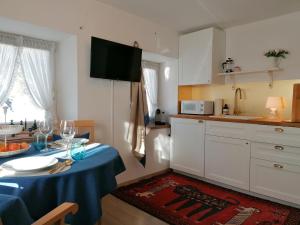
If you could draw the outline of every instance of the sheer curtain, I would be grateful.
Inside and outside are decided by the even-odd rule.
[[[23,46],[20,55],[22,69],[24,73],[27,86],[30,93],[33,99],[37,106],[45,110],[45,119],[50,120],[56,120],[56,113],[54,89],[54,83],[53,60],[54,44],[47,41],[40,40],[28,38],[23,38]]]
[[[150,120],[151,119],[153,120],[155,116],[155,112],[158,107],[158,75],[160,67],[161,66],[157,63],[150,62],[146,61],[143,61],[143,73],[147,98],[147,102]]]
[[[16,59],[19,58],[27,87],[33,99],[37,106],[46,111],[45,119],[56,119],[56,110],[54,86],[54,53],[55,43],[50,41],[42,40],[24,36],[2,32],[0,32],[0,104],[5,101],[13,82],[14,71],[17,65]]]
[[[20,42],[20,38],[10,34],[0,32],[0,86],[0,106],[5,100],[10,88],[16,63],[16,60],[18,53]]]

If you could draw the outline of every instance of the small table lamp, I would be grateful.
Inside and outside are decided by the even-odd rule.
[[[278,114],[278,110],[280,110],[284,108],[284,104],[283,99],[282,97],[268,97],[267,100],[265,107],[268,109],[270,109],[270,113],[268,118],[271,119],[281,119],[279,115]]]

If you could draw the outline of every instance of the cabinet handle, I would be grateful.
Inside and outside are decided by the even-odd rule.
[[[203,123],[203,120],[198,120],[198,123]]]
[[[273,149],[280,150],[281,150],[281,151],[285,149],[283,148],[285,147],[277,145],[273,147],[275,148]]]
[[[284,129],[280,128],[275,128],[275,130],[274,128],[275,132],[282,133],[284,132]]]
[[[272,165],[276,168],[282,169],[283,167],[284,169],[284,166],[279,164],[274,163],[276,164]]]

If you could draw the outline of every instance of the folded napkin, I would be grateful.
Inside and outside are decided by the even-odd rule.
[[[76,149],[79,150],[79,148],[81,148],[83,153],[83,158],[85,158],[93,154],[98,151],[97,148],[97,147],[101,145],[100,143],[94,143],[84,146],[82,146]],[[52,154],[53,157],[63,159],[72,159],[72,158],[69,154],[68,157],[66,151],[59,151],[58,153]],[[75,151],[75,149],[70,150],[73,151]]]

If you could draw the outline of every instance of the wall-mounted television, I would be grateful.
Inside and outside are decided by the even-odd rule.
[[[118,80],[126,81],[139,82],[141,78],[141,67],[142,49],[106,40],[100,38],[92,37],[91,40],[91,56],[90,73],[90,77],[107,79]]]

